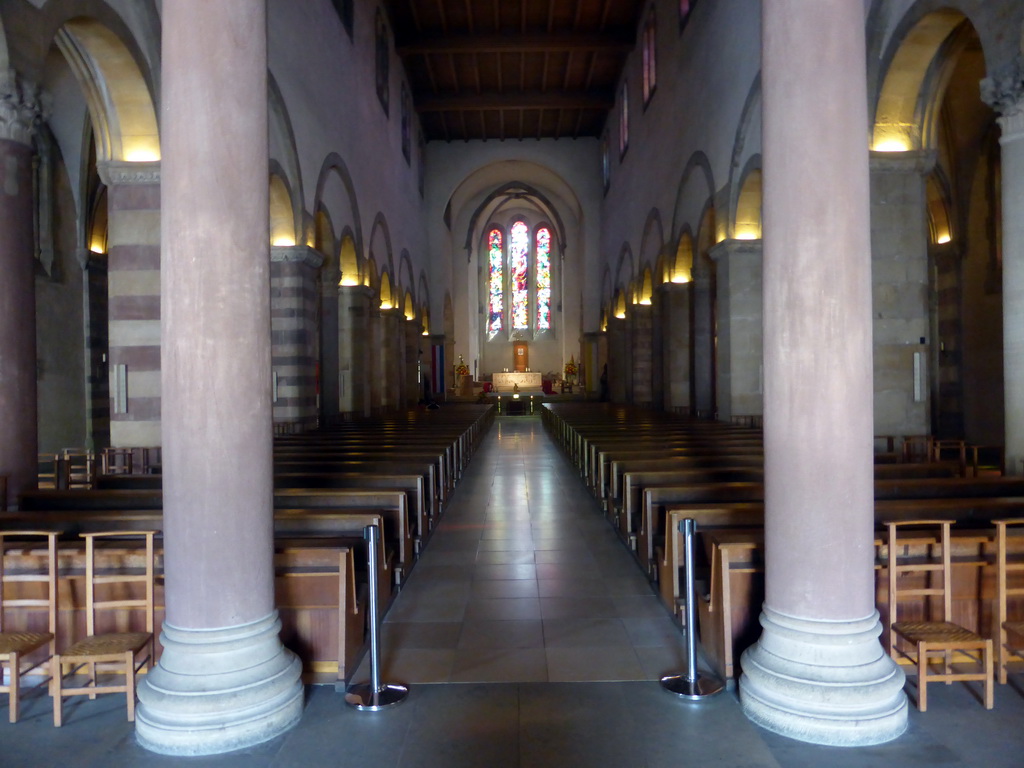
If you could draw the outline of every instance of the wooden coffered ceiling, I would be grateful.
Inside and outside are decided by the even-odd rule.
[[[385,0],[397,51],[405,66],[414,107],[419,114],[426,141],[443,140],[554,138],[599,136],[615,100],[615,89],[627,56],[634,47],[643,0]]]

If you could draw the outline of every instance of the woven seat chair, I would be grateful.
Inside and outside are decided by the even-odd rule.
[[[1024,536],[1024,518],[993,521],[997,529],[997,599],[995,625],[998,676],[999,682],[1004,685],[1007,681],[1008,666],[1011,661],[1019,661],[1024,654],[1024,620],[1021,620],[1019,610],[1017,618],[1010,619],[1010,600],[1024,598],[1024,586],[1020,583],[1024,576],[1024,561],[1010,558],[1008,554],[1008,537],[1013,536]]]
[[[154,531],[116,531],[112,532],[81,534],[86,542],[86,609],[87,635],[54,657],[53,713],[55,726],[62,725],[64,697],[87,694],[93,700],[99,693],[126,693],[128,721],[135,720],[135,677],[152,662],[154,649]],[[131,630],[129,614],[142,612],[143,616],[137,623],[144,628]],[[100,631],[100,626],[109,626],[115,620],[128,631]],[[87,678],[84,684],[70,685],[71,679],[79,677],[84,670]],[[127,561],[143,557],[142,567],[128,567]],[[105,614],[108,618],[105,624],[100,621]],[[114,559],[122,562],[100,562]]]
[[[34,670],[49,666],[47,673],[52,679],[52,661],[55,650],[57,627],[57,556],[56,533],[40,531],[11,531],[0,533],[0,669],[7,672],[10,681],[4,686],[0,679],[0,691],[9,693],[9,719],[12,724],[19,720],[21,678]],[[30,627],[24,613],[35,610],[46,610],[46,629]],[[47,553],[42,563],[32,563],[34,551],[44,546]],[[15,551],[21,556],[22,564],[14,564]],[[46,647],[47,651],[43,658],[38,658],[38,652]]]
[[[987,710],[993,707],[993,642],[951,621],[952,603],[950,537],[951,523],[945,519],[887,522],[888,533],[889,619],[889,650],[893,659],[908,658],[916,664],[918,675],[918,708],[923,713],[927,708],[927,683],[932,682],[979,681],[984,684],[984,705]],[[953,666],[953,653],[966,653],[980,663],[980,671],[959,672]],[[922,620],[898,620],[900,606],[912,600],[921,606]],[[929,618],[930,603],[941,602],[941,618]],[[932,671],[937,656],[941,662],[941,671]]]

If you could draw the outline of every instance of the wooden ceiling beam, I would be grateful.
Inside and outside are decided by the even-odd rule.
[[[517,110],[534,109],[571,109],[610,110],[614,105],[613,95],[579,91],[573,92],[535,92],[493,94],[438,96],[425,98],[415,104],[415,108],[420,113],[443,112],[459,112],[483,110],[487,111],[513,109]]]
[[[588,51],[623,54],[629,53],[635,47],[631,35],[615,34],[546,34],[531,35],[455,35],[443,37],[427,37],[398,45],[395,50],[403,58],[418,55],[440,54],[566,52]]]

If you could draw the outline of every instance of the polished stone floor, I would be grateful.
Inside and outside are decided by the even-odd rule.
[[[696,704],[672,697],[655,682],[662,674],[682,671],[683,638],[567,463],[547,437],[536,417],[499,418],[465,475],[409,581],[387,613],[382,626],[382,680],[410,684],[409,699],[391,710],[371,714],[350,709],[332,686],[309,686],[305,716],[291,732],[240,753],[178,760],[149,754],[135,743],[133,726],[124,720],[123,697],[109,696],[66,703],[65,726],[54,730],[47,696],[29,697],[20,722],[11,726],[0,711],[0,767],[106,766],[384,766],[388,768],[636,768],[668,766],[725,766],[733,768],[856,768],[880,766],[917,766],[1021,768],[1024,758],[1024,677],[996,689],[996,709],[986,712],[965,685],[931,686],[928,713],[910,712],[908,733],[891,744],[861,749],[818,748],[774,735],[751,724],[743,715],[734,690]],[[367,678],[365,661],[352,679]]]

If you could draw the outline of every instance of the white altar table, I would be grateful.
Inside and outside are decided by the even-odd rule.
[[[495,392],[511,392],[517,384],[521,393],[531,390],[542,391],[542,374],[538,372],[497,372],[492,374],[492,382]]]

